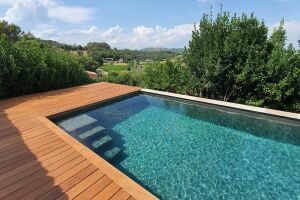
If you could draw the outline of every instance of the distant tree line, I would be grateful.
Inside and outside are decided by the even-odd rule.
[[[0,99],[8,97],[32,93],[56,89],[79,85],[92,82],[87,76],[83,67],[82,67],[78,58],[60,48],[52,47],[37,39],[31,34],[24,34],[19,27],[13,24],[9,24],[4,21],[0,21]]]
[[[51,46],[52,45],[63,49],[67,51],[77,51],[79,55],[84,51],[88,53],[88,57],[89,56],[97,62],[101,66],[106,58],[111,58],[115,61],[118,61],[121,57],[125,62],[138,61],[144,61],[148,60],[153,61],[160,61],[170,59],[175,56],[180,55],[180,53],[173,51],[164,50],[160,51],[150,50],[139,50],[121,49],[113,48],[108,44],[104,42],[89,42],[86,46],[62,44],[54,41],[48,40],[40,40],[43,42]]]
[[[195,26],[189,46],[186,49],[182,58],[177,59],[163,63],[154,63],[146,65],[142,70],[116,73],[110,75],[103,79],[107,81],[140,86],[150,88],[220,100],[271,108],[295,112],[300,112],[300,52],[295,49],[292,45],[286,45],[286,32],[284,29],[284,21],[273,31],[270,37],[268,37],[268,29],[264,22],[259,20],[252,14],[248,16],[244,14],[238,17],[235,13],[232,17],[228,12],[220,13],[215,17],[211,15],[205,14],[201,20],[199,26]]]
[[[44,44],[46,47],[53,48],[60,48],[68,52],[76,53],[79,58],[81,64],[86,70],[95,72],[97,68],[100,68],[104,63],[107,58],[111,58],[114,61],[118,61],[121,59],[127,63],[135,61],[161,61],[173,58],[174,56],[181,55],[177,52],[165,51],[154,51],[137,50],[121,49],[113,48],[108,44],[104,42],[89,42],[86,46],[79,45],[73,44],[75,45],[63,44],[55,41],[49,40],[44,40],[36,38],[35,39]],[[34,38],[33,35],[27,33],[27,38]]]

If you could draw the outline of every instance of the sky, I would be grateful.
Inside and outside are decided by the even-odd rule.
[[[64,43],[85,45],[87,42],[98,41],[103,41],[108,43],[113,47],[119,48],[138,49],[149,47],[157,47],[180,48],[187,46],[190,39],[194,24],[199,22],[203,14],[209,12],[211,6],[215,14],[219,9],[221,3],[223,6],[223,10],[232,13],[242,14],[243,12],[247,14],[254,12],[255,16],[264,21],[271,31],[277,26],[283,17],[285,20],[285,27],[287,31],[287,43],[293,43],[296,48],[297,40],[300,39],[300,0],[84,0],[0,0],[0,19],[16,24],[21,27],[23,31],[29,31],[39,38],[53,40]]]

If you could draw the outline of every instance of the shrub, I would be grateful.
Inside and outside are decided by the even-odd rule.
[[[5,35],[2,35],[0,39],[0,63],[1,67],[0,72],[0,98],[20,95],[68,87],[87,83],[91,82],[80,65],[77,58],[65,52],[61,49],[44,47],[44,45],[36,40],[21,40],[13,44]]]

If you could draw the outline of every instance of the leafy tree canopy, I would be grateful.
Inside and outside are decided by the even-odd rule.
[[[8,37],[9,39],[10,40],[14,42],[20,39],[23,34],[23,33],[20,28],[21,27],[19,27],[14,24],[10,24],[7,22],[3,20],[1,21],[0,22],[0,35],[4,35]]]

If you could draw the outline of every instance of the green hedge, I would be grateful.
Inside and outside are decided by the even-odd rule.
[[[14,43],[3,33],[0,37],[0,99],[4,98],[14,96],[51,90],[68,87],[84,84],[92,81],[85,73],[83,68],[80,65],[78,58],[58,48],[53,48],[45,47],[43,44],[36,40],[30,40],[22,39]]]

